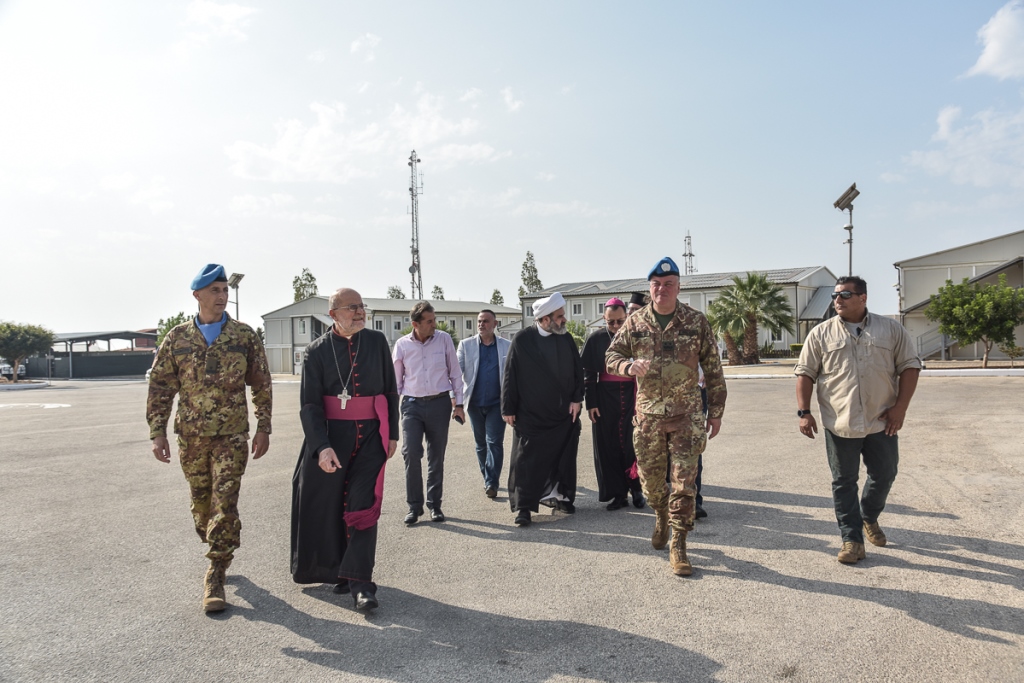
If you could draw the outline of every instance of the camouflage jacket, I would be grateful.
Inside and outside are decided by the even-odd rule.
[[[722,418],[727,392],[715,336],[705,316],[696,310],[679,302],[674,316],[663,331],[658,324],[650,304],[629,316],[606,352],[605,360],[608,372],[628,378],[627,369],[633,360],[650,360],[651,364],[647,375],[638,379],[636,411],[643,414],[669,417],[702,412],[702,404],[699,386],[698,364],[703,368],[708,396],[708,418]]]
[[[175,327],[167,334],[158,350],[151,372],[146,414],[150,429],[150,439],[165,435],[175,395],[179,396],[174,426],[175,433],[187,436],[214,436],[247,433],[249,429],[245,385],[251,386],[258,431],[270,434],[272,399],[271,378],[263,344],[252,328],[229,317],[213,344],[208,346],[194,319]]]

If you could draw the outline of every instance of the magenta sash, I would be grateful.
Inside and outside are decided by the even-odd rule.
[[[634,382],[636,378],[630,377],[627,378],[618,376],[602,371],[599,376],[599,382]]]
[[[328,420],[348,420],[353,421],[378,419],[380,424],[379,431],[385,455],[388,451],[390,438],[387,397],[383,395],[362,397],[354,397],[347,400],[345,409],[341,409],[341,401],[335,396],[323,396],[325,416]],[[365,530],[377,523],[381,513],[386,461],[378,475],[374,489],[374,503],[369,509],[343,513],[346,525],[358,530]]]

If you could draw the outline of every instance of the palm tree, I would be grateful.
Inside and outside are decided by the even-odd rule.
[[[730,366],[742,365],[742,358],[736,340],[744,335],[745,318],[739,308],[729,305],[731,302],[719,297],[708,304],[706,315],[715,334],[723,339],[725,343]]]
[[[759,326],[763,326],[775,335],[781,334],[783,330],[794,332],[795,315],[780,285],[770,282],[764,274],[748,272],[745,279],[738,276],[733,276],[733,284],[723,289],[718,301],[723,301],[722,306],[731,311],[741,313],[744,321],[743,342],[743,364],[760,364],[758,352],[758,334]]]

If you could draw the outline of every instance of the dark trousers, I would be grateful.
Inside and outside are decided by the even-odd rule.
[[[479,407],[475,403],[470,403],[467,411],[474,434],[476,451],[481,473],[484,479],[485,487],[498,489],[503,462],[503,442],[506,424],[501,416],[500,403],[489,406]]]
[[[884,508],[888,494],[897,474],[898,466],[898,435],[888,436],[882,431],[863,438],[843,438],[825,430],[826,450],[833,479],[832,490],[837,521],[844,541],[863,543],[863,522],[875,523]],[[861,455],[867,472],[866,481],[858,502],[858,481]]]
[[[443,468],[452,408],[450,399],[445,395],[426,401],[410,397],[403,397],[401,402],[402,452],[405,463],[407,500],[410,510],[421,513],[424,506],[424,489],[422,473],[423,443],[425,438],[427,461],[426,507],[430,509],[440,509],[443,495]]]

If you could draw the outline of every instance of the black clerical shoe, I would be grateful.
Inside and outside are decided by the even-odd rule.
[[[410,510],[404,519],[404,522],[407,526],[411,526],[417,523],[419,517],[424,514],[421,508],[420,510]]]
[[[645,500],[642,491],[638,490],[632,492],[632,498],[633,504],[635,508],[640,509],[644,508],[645,504]]]
[[[354,598],[355,609],[362,611],[369,611],[377,608],[379,604],[375,596],[368,591],[359,591],[353,596]]]
[[[496,498],[497,494],[497,490],[496,487],[485,487],[485,496],[492,499]]]
[[[348,580],[342,580],[331,589],[334,594],[350,594],[350,588]]]
[[[517,511],[517,515],[514,524],[521,527],[530,525],[532,521],[531,512],[527,509],[521,509]]]
[[[612,511],[620,509],[628,506],[628,499],[624,497],[615,499],[607,505],[607,510]]]
[[[695,518],[698,519],[707,518],[708,514],[701,505],[697,504],[695,510]]]
[[[430,517],[431,521],[436,522],[445,522],[445,516],[440,508],[435,508],[430,510]]]
[[[566,501],[558,501],[556,505],[556,509],[560,511],[564,512],[568,514],[574,514],[576,511],[575,507],[572,502]]]

